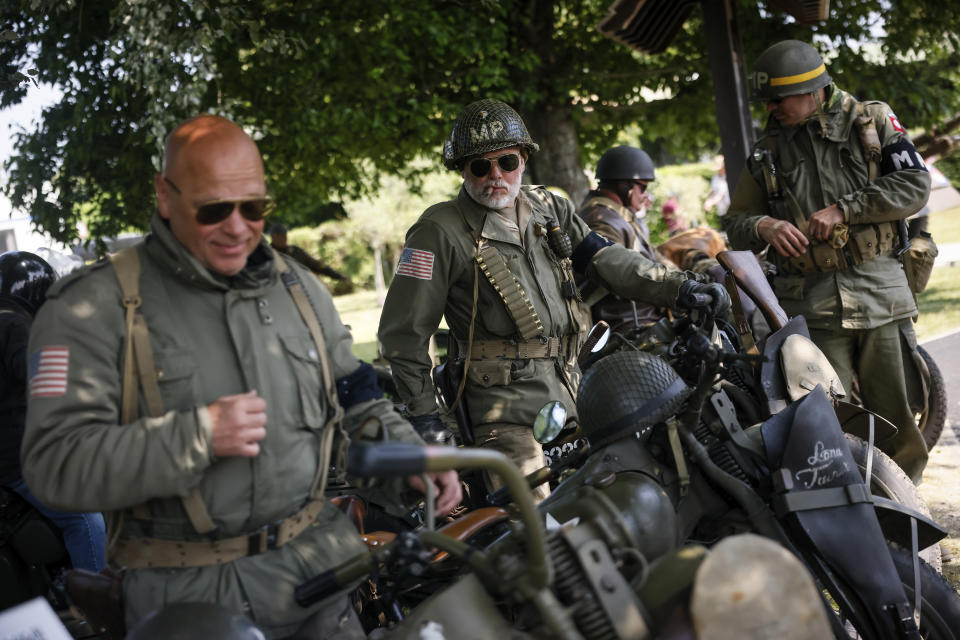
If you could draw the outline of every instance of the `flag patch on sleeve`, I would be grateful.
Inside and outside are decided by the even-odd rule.
[[[66,393],[69,358],[69,348],[61,346],[49,346],[32,353],[29,360],[29,392],[31,397],[53,397],[62,396]]]
[[[410,248],[404,248],[396,269],[396,275],[403,275],[425,280],[431,280],[434,261],[434,254],[428,251]]]

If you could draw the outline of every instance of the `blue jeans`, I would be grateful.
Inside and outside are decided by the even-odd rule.
[[[75,569],[85,569],[98,572],[105,567],[105,520],[100,512],[80,513],[63,512],[47,507],[37,500],[30,491],[24,480],[21,478],[9,486],[61,529],[63,533],[65,545]]]

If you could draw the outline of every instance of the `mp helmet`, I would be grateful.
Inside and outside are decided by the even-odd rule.
[[[56,279],[56,274],[51,265],[38,255],[24,251],[10,251],[0,255],[0,298],[9,298],[21,305],[30,313],[34,313],[46,299],[47,290]]]
[[[585,372],[580,385],[576,404],[581,427],[592,448],[597,448],[636,433],[648,432],[649,428],[665,420],[677,411],[692,391],[666,361],[649,353],[637,351],[624,351],[603,358]]]
[[[755,61],[751,76],[752,100],[769,100],[813,92],[828,85],[831,81],[821,56],[810,44],[795,40],[785,40],[770,46]]]
[[[532,140],[522,119],[514,109],[502,101],[490,99],[483,99],[467,105],[458,116],[452,128],[449,138],[444,142],[443,153],[444,165],[449,169],[461,170],[466,159],[492,151],[514,146],[522,146],[529,155],[539,150],[539,146]]]
[[[596,177],[598,181],[621,180],[644,180],[651,181],[655,180],[654,166],[653,162],[647,153],[638,148],[624,145],[611,148],[603,154],[597,164]]]
[[[125,636],[126,640],[264,640],[266,636],[248,617],[231,611],[217,604],[202,602],[184,602],[173,604],[150,613],[139,621]]]

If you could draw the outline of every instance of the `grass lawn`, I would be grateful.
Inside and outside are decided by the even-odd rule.
[[[920,313],[919,320],[915,327],[918,337],[922,341],[942,334],[960,327],[960,266],[935,268],[926,290],[919,297]],[[377,357],[376,333],[379,322],[381,308],[374,291],[361,291],[356,293],[335,297],[334,302],[343,320],[351,329],[355,341],[353,351],[358,358],[370,362]],[[930,216],[929,229],[938,245],[960,242],[960,208],[937,212]]]

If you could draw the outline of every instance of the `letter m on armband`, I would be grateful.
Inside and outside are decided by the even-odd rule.
[[[884,175],[897,171],[912,169],[926,171],[927,169],[922,157],[912,144],[907,140],[899,140],[882,148],[881,169],[881,174]]]

